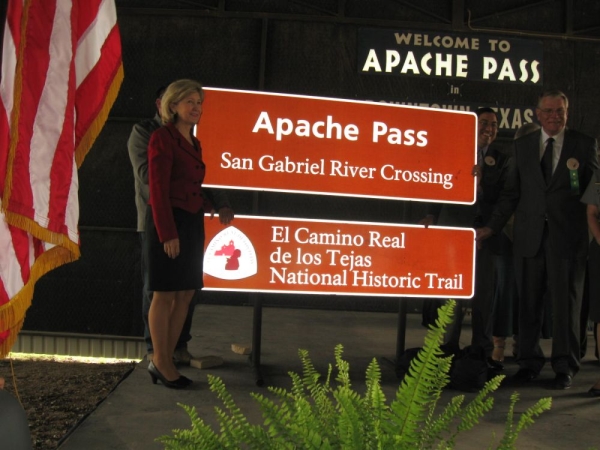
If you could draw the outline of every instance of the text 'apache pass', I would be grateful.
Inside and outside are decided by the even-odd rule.
[[[332,116],[328,115],[325,120],[311,122],[302,118],[294,121],[288,118],[276,118],[274,125],[267,111],[262,111],[259,116],[251,132],[258,133],[265,130],[268,134],[275,135],[276,141],[281,141],[284,137],[293,135],[300,137],[314,137],[320,139],[329,139],[358,141],[360,132],[358,126],[354,124],[343,125],[334,121]],[[373,121],[371,135],[372,142],[377,143],[381,140],[393,145],[425,147],[428,143],[426,130],[402,129],[395,127],[389,127],[385,122]]]

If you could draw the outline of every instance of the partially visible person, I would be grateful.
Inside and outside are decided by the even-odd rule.
[[[506,340],[508,336],[513,336],[513,352],[516,356],[515,352],[518,347],[517,324],[518,296],[514,268],[512,244],[513,238],[513,218],[511,218],[503,229],[500,238],[504,243],[503,247],[504,251],[495,256],[496,268],[498,266],[495,292],[494,307],[492,314],[494,319],[493,328],[493,351],[491,357],[494,361],[502,363],[505,357]],[[539,124],[532,122],[527,122],[516,130],[514,137],[516,139],[540,129]]]
[[[148,289],[153,293],[148,319],[154,354],[147,368],[154,384],[159,380],[167,387],[180,389],[190,385],[192,381],[179,373],[173,359],[173,354],[189,309],[189,305],[195,292],[203,287],[204,209],[207,205],[203,197],[202,184],[205,172],[200,144],[193,134],[193,128],[201,119],[204,94],[201,84],[194,80],[182,79],[169,84],[161,100],[160,114],[163,126],[152,133],[148,147],[148,174],[150,194],[145,222],[146,235],[145,242],[148,258]]]
[[[597,171],[582,197],[581,201],[587,205],[587,223],[592,236],[589,249],[588,262],[588,271],[589,275],[588,279],[589,307],[589,320],[593,322],[595,327],[596,345],[598,354],[600,354],[600,342],[598,338],[600,335],[600,171]],[[600,378],[588,391],[591,396],[600,397]]]
[[[472,173],[477,179],[477,197],[474,205],[437,204],[431,206],[426,217],[418,223],[426,226],[436,223],[441,225],[479,228],[485,226],[490,218],[495,204],[507,178],[510,156],[507,152],[496,146],[492,145],[496,138],[498,129],[498,120],[496,112],[490,108],[479,108],[476,113],[478,117],[477,154],[477,164],[472,168]],[[503,266],[497,264],[497,257],[507,253],[510,242],[506,236],[500,235],[478,246],[476,253],[475,284],[475,292],[471,301],[457,302],[453,323],[448,328],[444,345],[448,353],[456,353],[459,348],[459,342],[464,316],[464,308],[470,305],[472,313],[472,346],[481,347],[491,368],[498,370],[503,368],[502,361],[492,359],[494,347],[492,339],[494,301],[507,302],[509,300],[495,296],[497,271],[503,270]]]
[[[551,363],[555,376],[552,387],[556,389],[568,389],[572,384],[572,380],[580,367],[580,313],[588,245],[588,231],[585,206],[580,201],[582,188],[587,186],[598,167],[596,139],[566,128],[569,104],[566,95],[559,90],[544,92],[539,99],[535,113],[542,129],[514,141],[514,167],[488,226],[476,231],[478,243],[499,233],[514,212],[514,251],[519,300],[519,347],[517,361],[520,368],[512,378],[515,383],[526,383],[537,377],[545,363],[545,357],[539,343],[542,325],[544,295],[549,294],[553,316],[552,348]]]
[[[148,175],[148,160],[147,149],[152,133],[162,125],[160,116],[161,100],[167,86],[162,86],[157,89],[154,102],[156,110],[154,117],[150,119],[146,119],[134,125],[128,140],[128,150],[133,169],[135,184],[135,200],[137,212],[137,230],[140,235],[141,248],[142,294],[142,315],[144,326],[144,337],[146,344],[148,362],[153,360],[153,347],[148,324],[148,315],[151,303],[152,294],[148,289],[148,272],[146,248],[144,244],[145,236],[145,220],[147,205],[149,198]],[[186,318],[173,355],[176,364],[189,365],[194,356],[188,351],[188,343],[191,339],[191,328],[198,290],[191,301]],[[233,219],[233,211],[226,196],[220,192],[203,188],[202,192],[206,201],[212,205],[218,212],[221,223],[226,224]],[[211,207],[205,209],[210,211]]]
[[[435,325],[436,321],[438,317],[438,309],[444,304],[444,300],[442,300],[435,298],[424,298],[421,302],[421,316],[422,318],[421,325],[426,328]]]
[[[8,392],[4,390],[5,380],[0,377],[0,448],[9,450],[31,450],[33,447],[27,416],[22,406],[16,398]]]
[[[591,239],[588,258],[588,263],[586,266],[585,276],[580,319],[580,355],[582,360],[585,356],[588,348],[588,330],[589,322],[593,322],[590,317],[590,305],[591,299],[590,288],[591,284],[597,281],[589,278],[595,276],[590,274],[590,265],[589,258],[592,258],[595,250],[593,239],[595,239],[591,235]],[[594,323],[592,327],[593,331],[594,339],[597,339],[596,326]],[[594,343],[594,353],[596,358],[598,358],[599,353],[596,345]],[[588,194],[588,201],[592,198]]]

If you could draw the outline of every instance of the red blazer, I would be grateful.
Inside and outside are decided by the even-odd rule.
[[[205,173],[205,166],[202,160],[202,154],[199,141],[193,137],[196,147],[190,144],[172,123],[157,129],[152,135],[148,145],[149,203],[152,207],[153,218],[161,243],[178,237],[172,209],[179,208],[192,213],[196,213],[203,209],[202,183]]]

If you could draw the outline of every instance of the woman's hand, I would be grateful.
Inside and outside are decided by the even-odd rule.
[[[434,225],[435,221],[435,219],[434,215],[430,214],[429,214],[426,216],[417,223],[420,225],[424,225],[426,229],[427,228],[431,225]]]
[[[227,207],[221,207],[218,212],[219,218],[220,223],[223,225],[229,225],[234,218],[234,212],[231,208]],[[212,209],[210,217],[211,221],[213,219],[216,212],[216,210]]]
[[[165,252],[169,257],[170,258],[174,259],[175,258],[179,255],[180,251],[180,243],[178,238],[164,242],[164,250]]]
[[[234,218],[234,212],[231,208],[227,207],[223,207],[219,209],[219,219],[221,224],[225,225],[229,225]]]

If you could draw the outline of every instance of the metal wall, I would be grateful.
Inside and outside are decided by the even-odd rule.
[[[539,40],[544,43],[544,87],[564,90],[571,99],[569,126],[597,137],[600,133],[599,89],[597,81],[600,74],[600,2],[593,0],[551,0],[541,1],[501,0],[486,2],[478,0],[318,0],[274,1],[229,0],[117,0],[118,18],[122,40],[125,79],[110,118],[80,170],[81,240],[81,260],[52,271],[37,283],[33,305],[28,312],[24,328],[31,330],[136,336],[141,334],[139,255],[132,172],[125,145],[133,123],[153,114],[153,95],[158,86],[183,77],[195,78],[207,86],[356,99],[384,98],[405,101],[416,99],[477,102],[484,104],[534,105],[541,87],[474,81],[461,83],[459,92],[450,93],[448,80],[409,77],[362,75],[357,71],[357,32],[360,27],[448,32]],[[229,191],[236,213],[387,222],[414,222],[425,212],[423,203],[287,194]],[[397,310],[398,303],[390,299],[297,296],[264,296],[263,304],[367,310]],[[248,302],[248,296],[204,293],[202,301],[238,304]],[[418,300],[410,302],[417,309]]]

